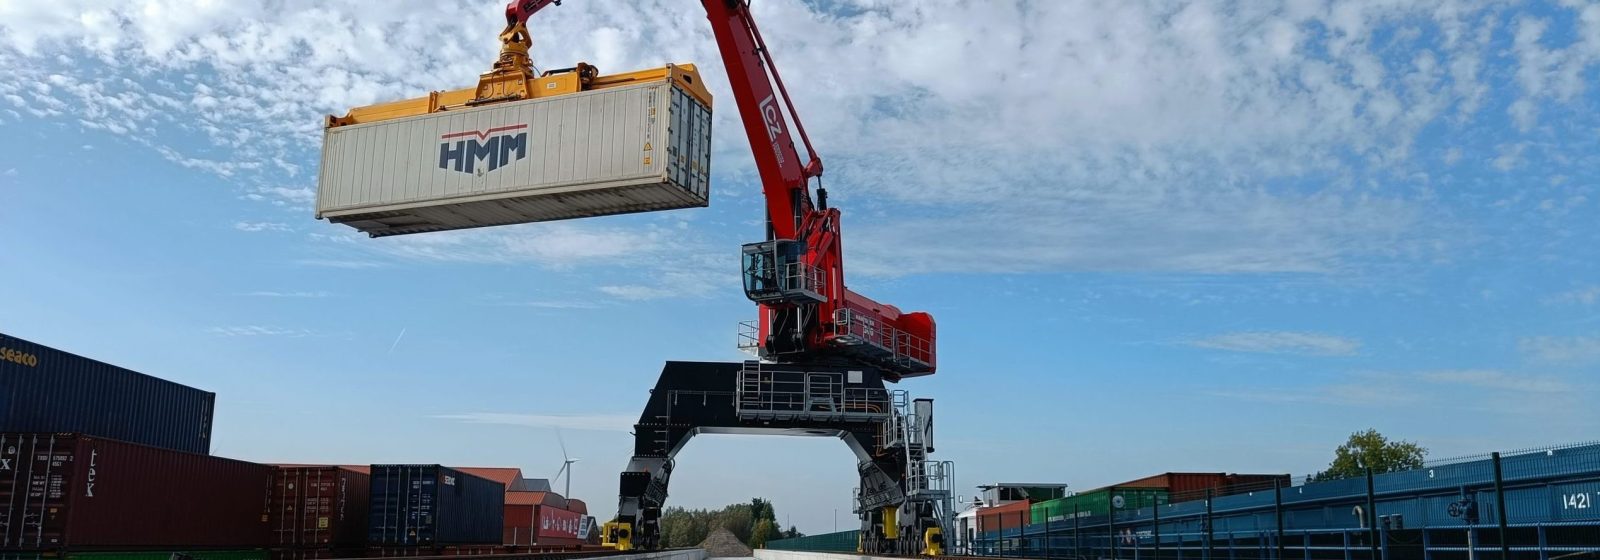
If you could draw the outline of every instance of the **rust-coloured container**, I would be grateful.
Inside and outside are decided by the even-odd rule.
[[[978,532],[990,532],[1005,529],[1014,529],[1028,524],[1031,516],[1031,501],[1019,501],[992,507],[982,508],[978,510]]]
[[[182,452],[71,433],[0,433],[0,546],[1,551],[52,551],[133,550],[149,548],[224,549],[264,548],[269,539],[267,502],[273,469],[268,466],[200,454]]]
[[[368,528],[370,477],[365,466],[358,470],[341,466],[282,466],[275,468],[270,505],[271,545],[276,548],[358,549],[364,545]]]
[[[1174,473],[1169,472],[1115,485],[1116,487],[1133,488],[1158,488],[1168,490],[1171,501],[1174,503],[1206,498],[1208,489],[1214,497],[1272,489],[1275,481],[1286,487],[1291,485],[1290,475],[1283,474]]]

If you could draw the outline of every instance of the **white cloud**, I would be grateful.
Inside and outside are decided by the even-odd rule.
[[[344,269],[367,269],[385,267],[385,263],[377,262],[368,260],[346,259],[301,259],[294,261],[294,264],[303,266]]]
[[[1522,87],[1516,119],[1530,127],[1544,105],[1575,102],[1600,50],[1594,6],[1555,6],[1537,19],[1489,2],[1408,0],[1320,4],[1116,2],[997,2],[861,3],[847,16],[803,0],[768,0],[753,6],[815,141],[829,162],[828,184],[846,212],[855,270],[876,274],[936,271],[1139,270],[1217,273],[1340,272],[1375,260],[1424,260],[1456,238],[1406,177],[1413,145],[1431,126],[1460,126],[1508,87]],[[135,4],[75,1],[0,4],[0,65],[16,74],[0,87],[0,98],[38,118],[61,119],[144,142],[181,165],[256,184],[292,184],[315,163],[321,116],[363,104],[471,85],[494,58],[498,6],[477,2],[399,3],[374,12],[365,2],[292,0],[278,4],[153,1]],[[679,61],[698,63],[718,98],[717,131],[740,130],[716,49],[694,2],[582,2],[543,11],[533,22],[537,63],[549,68],[592,59],[609,73]],[[718,172],[738,176],[749,169],[748,147],[734,131],[716,137]],[[261,187],[244,196],[293,209],[311,206],[309,188]],[[1502,58],[1494,35],[1514,34],[1515,71],[1485,66]],[[1544,30],[1556,17],[1578,21],[1577,39],[1557,39]],[[177,151],[177,136],[200,136],[209,145]],[[1408,32],[1415,45],[1395,46],[1395,28]]]
[[[1206,395],[1231,400],[1283,404],[1317,404],[1337,406],[1372,407],[1392,407],[1418,402],[1423,396],[1413,390],[1402,388],[1394,384],[1345,383],[1304,388],[1282,388],[1255,390],[1223,390],[1207,391]]]
[[[1551,303],[1557,303],[1580,304],[1586,306],[1593,305],[1600,301],[1600,285],[1591,285],[1556,294],[1548,300]]]
[[[534,300],[532,301],[510,301],[496,302],[491,305],[510,307],[524,307],[542,309],[571,310],[572,309],[597,309],[602,308],[598,303],[586,301]]]
[[[282,232],[293,231],[293,228],[287,224],[274,222],[241,222],[234,223],[234,228],[241,231],[250,232],[261,232],[265,231]]]
[[[234,337],[279,336],[295,338],[317,335],[314,331],[306,329],[296,329],[254,325],[246,325],[242,326],[228,326],[214,327],[207,329],[209,333],[222,336]]]
[[[18,170],[15,168],[8,168],[2,175],[9,177],[14,177],[18,175]]]
[[[1543,362],[1567,364],[1581,364],[1600,363],[1600,336],[1537,336],[1519,339],[1519,349],[1525,354],[1536,360]]]
[[[245,294],[252,297],[291,298],[324,298],[331,297],[332,293],[324,291],[295,291],[291,292],[273,291],[256,291]]]
[[[1359,351],[1360,342],[1354,339],[1330,335],[1313,333],[1275,331],[1277,332],[1246,332],[1223,334],[1190,341],[1188,345],[1205,348],[1244,352],[1296,354],[1327,356],[1347,356],[1354,355]]]
[[[1460,385],[1496,390],[1535,393],[1560,393],[1570,390],[1571,386],[1565,382],[1554,378],[1513,374],[1494,370],[1447,370],[1421,373],[1419,378],[1432,383]]]
[[[1520,166],[1524,159],[1523,155],[1527,147],[1527,143],[1515,143],[1511,144],[1504,144],[1498,147],[1499,155],[1492,161],[1492,165],[1497,169],[1501,171],[1510,171]]]
[[[605,284],[595,289],[611,297],[630,300],[674,298],[702,298],[739,284],[732,257],[707,249],[705,240],[676,228],[652,224],[636,228],[606,227],[584,222],[553,222],[419,234],[372,239],[340,228],[337,233],[312,235],[332,249],[368,257],[416,263],[456,263],[510,265],[528,264],[555,269],[567,269],[582,266],[624,267],[612,268],[607,281],[629,283]]]
[[[303,187],[295,188],[276,186],[269,187],[256,187],[242,196],[248,200],[268,203],[275,206],[300,210],[308,210],[313,206],[316,196],[315,190],[310,187]]]
[[[578,430],[629,432],[637,420],[637,416],[597,414],[527,414],[475,412],[460,414],[438,415],[433,418],[476,424],[492,424],[537,427],[549,427]]]
[[[324,235],[319,238],[341,245],[402,259],[415,261],[493,264],[534,263],[557,267],[562,267],[589,262],[613,263],[621,259],[642,255],[661,255],[666,246],[675,242],[676,236],[662,231],[599,227],[579,222],[556,222],[451,231],[370,239],[352,231],[335,235]]]

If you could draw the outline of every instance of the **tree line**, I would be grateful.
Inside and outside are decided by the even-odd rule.
[[[670,507],[663,511],[660,523],[663,546],[668,548],[691,547],[700,545],[715,528],[725,528],[741,541],[752,548],[761,548],[768,541],[783,538],[795,538],[803,535],[792,526],[786,530],[780,530],[772,503],[762,498],[754,498],[749,502],[728,505],[720,509],[689,509],[678,507]]]

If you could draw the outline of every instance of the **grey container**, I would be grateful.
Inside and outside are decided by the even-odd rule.
[[[317,196],[317,217],[356,228],[374,237],[444,230],[708,206],[711,109],[665,80],[657,82],[326,129]]]
[[[59,350],[0,333],[0,432],[77,432],[95,436],[192,453],[209,454],[215,394]]]

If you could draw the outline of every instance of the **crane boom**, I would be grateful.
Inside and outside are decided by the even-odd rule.
[[[827,191],[819,186],[823,165],[810,141],[750,11],[748,0],[701,0],[716,40],[761,180],[766,206],[767,240],[743,246],[743,283],[746,296],[758,305],[760,316],[741,333],[741,345],[766,359],[783,362],[819,361],[878,368],[887,380],[933,374],[936,368],[935,323],[924,311],[907,313],[848,290],[845,285],[839,209],[827,207]],[[529,39],[526,23],[538,11],[561,0],[514,0],[506,7],[507,27],[502,33],[502,54],[494,70],[483,76],[476,99],[492,100],[497,92],[513,97],[526,90]],[[793,140],[797,134],[806,150],[803,157]],[[809,184],[815,178],[819,185],[814,199]],[[509,80],[510,88],[497,85]]]
[[[745,245],[743,268],[745,294],[759,305],[760,317],[744,336],[744,345],[758,350],[762,357],[779,361],[827,360],[876,367],[890,380],[929,374],[935,371],[934,321],[927,313],[907,313],[847,290],[845,285],[839,210],[827,206],[826,190],[820,187],[823,166],[810,142],[746,1],[702,0],[724,64],[761,179],[767,210],[767,241]],[[806,150],[804,161],[793,139],[798,135]],[[813,178],[820,182],[814,200],[809,186]]]

